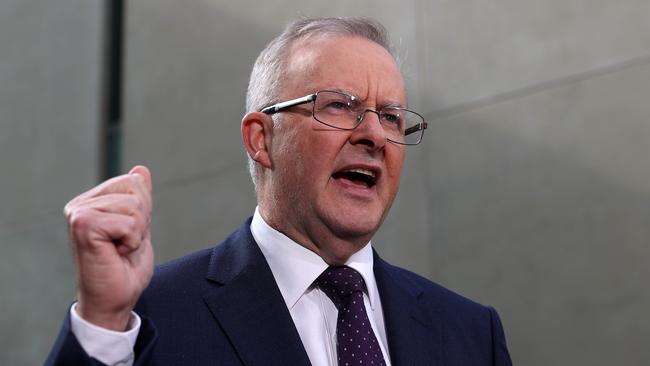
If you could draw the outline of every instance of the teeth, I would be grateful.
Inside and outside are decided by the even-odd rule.
[[[363,169],[349,169],[351,170],[347,170],[347,172],[357,173],[367,175],[373,178],[375,178],[375,173],[371,171]]]

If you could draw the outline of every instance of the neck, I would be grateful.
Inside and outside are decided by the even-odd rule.
[[[286,215],[276,215],[273,210],[259,202],[259,212],[266,223],[274,229],[293,240],[296,243],[315,253],[323,259],[328,265],[335,266],[345,264],[353,254],[357,252],[367,245],[370,241],[370,237],[354,238],[347,237],[343,238],[333,234],[325,225],[299,225]]]

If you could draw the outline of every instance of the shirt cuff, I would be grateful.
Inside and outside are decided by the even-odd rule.
[[[76,311],[77,302],[70,307],[71,330],[86,353],[91,357],[107,365],[118,365],[131,366],[134,361],[134,348],[141,325],[141,319],[135,312],[131,312],[131,318],[128,325],[128,330],[124,332],[120,332],[111,330],[97,326],[81,318]]]

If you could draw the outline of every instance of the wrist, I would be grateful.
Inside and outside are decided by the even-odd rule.
[[[88,322],[99,327],[118,332],[123,332],[129,329],[132,313],[130,308],[114,310],[100,310],[87,304],[80,298],[75,309],[80,318]]]

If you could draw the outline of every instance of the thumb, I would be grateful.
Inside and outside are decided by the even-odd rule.
[[[149,191],[153,190],[152,189],[152,181],[151,174],[149,170],[146,166],[140,165],[136,165],[130,170],[129,174],[131,174],[141,176],[145,184]]]

